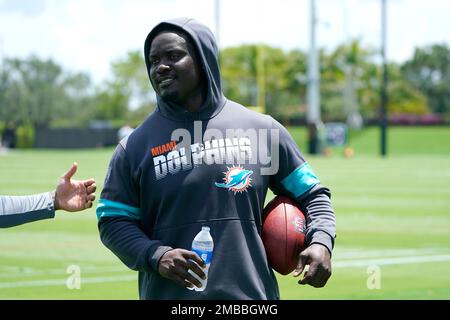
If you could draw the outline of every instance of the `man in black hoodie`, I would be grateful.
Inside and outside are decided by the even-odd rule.
[[[307,263],[310,269],[299,283],[320,287],[324,286],[331,274],[331,256],[335,235],[335,217],[331,206],[329,189],[322,186],[286,129],[269,116],[255,113],[236,103],[226,99],[223,95],[218,61],[218,50],[212,33],[203,25],[191,19],[177,19],[160,23],[149,34],[145,42],[144,54],[151,83],[157,94],[157,109],[129,136],[120,142],[112,157],[97,210],[101,241],[131,269],[139,271],[139,293],[141,299],[280,299],[276,277],[268,264],[261,238],[262,213],[266,194],[269,188],[276,194],[287,195],[298,203],[306,214],[308,227],[306,232],[308,247],[299,257],[299,264],[293,276],[299,276]],[[205,225],[209,226],[214,243],[214,252],[208,275],[208,283],[204,291],[196,292],[185,289],[201,285],[189,272],[190,269],[200,277],[205,276],[202,270],[203,262],[198,255],[190,250],[193,238]]]

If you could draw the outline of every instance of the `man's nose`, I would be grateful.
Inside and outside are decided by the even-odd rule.
[[[158,72],[156,73],[163,73],[169,71],[170,69],[171,68],[169,64],[162,61],[158,66],[156,71]]]

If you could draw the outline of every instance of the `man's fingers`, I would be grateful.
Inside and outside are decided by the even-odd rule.
[[[85,206],[86,209],[91,208],[92,208],[93,204],[93,202],[92,201],[88,201]]]
[[[303,280],[301,284],[308,284],[316,288],[320,288],[324,286],[326,283],[328,279],[324,271],[318,271],[315,276],[311,276],[310,278],[306,279]]]
[[[87,196],[87,201],[89,201],[93,202],[94,201],[96,197],[95,194],[91,194]]]
[[[194,285],[186,280],[183,282],[183,286],[187,288],[192,288]]]
[[[305,275],[303,279],[298,282],[298,283],[303,285],[305,284],[309,284],[314,280],[317,275],[317,263],[311,263],[309,267],[308,271]]]
[[[186,259],[190,259],[196,262],[201,268],[205,268],[206,267],[205,263],[195,252],[189,251],[185,251],[183,255]]]
[[[170,277],[171,279],[172,280],[179,285],[186,288],[190,288],[194,285],[191,283],[187,282],[185,278],[181,275],[178,275],[180,274],[173,272]]]
[[[309,275],[309,272],[306,272],[304,278],[298,281],[299,284],[303,285],[310,284],[310,283],[312,280],[312,276]]]
[[[307,262],[308,258],[308,256],[303,254],[300,254],[299,259],[298,265],[294,271],[293,275],[294,277],[298,277],[303,271]]]
[[[94,184],[96,183],[94,182],[96,182],[94,178],[93,178],[83,181],[83,184],[86,186],[84,187],[88,187]]]
[[[331,273],[329,270],[325,269],[320,266],[318,269],[316,277],[313,280],[310,284],[314,287],[319,288],[324,287],[326,284],[331,275]]]
[[[206,276],[200,268],[205,267],[203,260],[194,252],[183,249],[173,249],[165,253],[161,259],[158,268],[160,275],[175,282],[179,285],[185,287],[191,288],[194,286],[201,287],[201,282],[196,277],[202,278]]]
[[[175,260],[171,271],[173,275],[177,280],[178,278],[179,283],[186,287],[189,283],[194,285],[198,287],[202,287],[200,281],[195,278],[189,271],[189,263],[192,263],[192,261],[189,261]]]
[[[301,257],[306,255],[307,259],[306,264],[309,264],[309,268],[305,273],[303,279],[297,282],[302,285],[307,284],[317,288],[323,287],[327,282],[331,275],[331,259],[329,251],[323,246],[319,244],[313,244],[301,254]],[[299,261],[299,265],[298,269],[301,269],[302,262],[301,264]]]
[[[89,186],[87,186],[86,191],[87,189],[87,193],[88,195],[94,193],[96,190],[96,186],[97,185],[93,184]]]
[[[185,263],[182,263],[183,270],[181,275],[189,282],[198,287],[201,287],[201,282],[191,273],[195,273],[199,277],[204,279],[206,276],[202,268],[205,268],[206,266],[203,260],[194,252],[186,250],[183,250],[182,255],[185,259]]]
[[[187,282],[185,277],[184,276],[177,273],[178,272],[173,272],[171,276],[172,280],[173,280],[179,285],[183,287],[192,287],[192,284]]]
[[[191,260],[189,260],[188,263],[188,268],[194,272],[198,276],[203,279],[206,279],[206,275],[202,269],[200,268],[198,264]]]
[[[316,277],[316,278],[311,281],[311,286],[315,287],[316,288],[320,288],[324,286],[326,284],[327,280],[327,279],[324,272],[320,272]]]
[[[305,277],[297,283],[304,285],[308,284],[316,288],[320,288],[324,286],[327,282],[331,274],[328,270],[324,269],[322,265],[316,263],[312,263],[307,273],[305,273]]]
[[[72,166],[62,177],[63,179],[67,181],[71,179],[75,173],[76,173],[78,164],[75,161],[72,165]]]
[[[183,275],[188,282],[193,284],[199,288],[201,287],[201,282],[192,275],[189,271],[185,271],[183,274]]]

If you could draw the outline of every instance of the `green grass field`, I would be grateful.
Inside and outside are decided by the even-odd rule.
[[[334,149],[331,158],[307,157],[324,184],[330,187],[333,194],[332,201],[336,212],[338,235],[333,257],[333,274],[326,287],[321,289],[299,286],[292,276],[278,276],[282,299],[450,299],[450,128],[392,128],[389,134],[389,156],[385,159],[378,157],[378,131],[372,128],[351,136],[350,144],[356,152],[352,159],[343,158],[341,149]],[[94,209],[82,213],[72,214],[59,212],[54,220],[42,221],[0,231],[0,299],[137,299],[137,274],[127,269],[99,240]],[[53,189],[56,177],[69,168],[72,161],[80,163],[77,178],[95,177],[100,191],[112,149],[74,151],[15,151],[0,156],[0,194],[28,194]],[[81,269],[81,289],[69,289],[66,284],[72,273],[67,273],[73,264]],[[306,135],[304,129],[292,128],[291,132],[301,147],[305,146]],[[378,282],[373,280],[372,270],[376,271]]]

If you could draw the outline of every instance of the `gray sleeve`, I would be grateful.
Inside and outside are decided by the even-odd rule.
[[[7,228],[39,220],[52,218],[55,216],[54,203],[52,192],[47,192],[45,193],[27,196],[0,196],[0,228]]]
[[[331,254],[336,236],[336,220],[330,199],[331,195],[329,189],[319,184],[318,184],[301,197],[298,201],[305,214],[307,220],[306,241],[308,245],[316,243],[321,244],[328,248]]]

